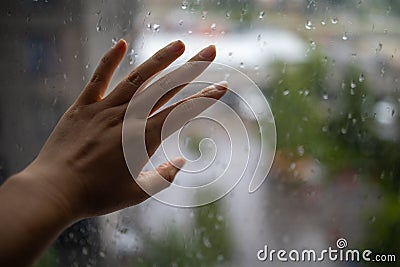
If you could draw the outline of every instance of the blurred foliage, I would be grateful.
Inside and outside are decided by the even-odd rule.
[[[50,248],[41,256],[33,266],[34,267],[49,267],[58,266],[57,261],[57,256],[54,250],[55,249]]]
[[[191,228],[193,232],[187,233],[181,229],[172,225],[166,230],[160,238],[154,238],[148,234],[142,236],[143,243],[142,254],[135,258],[131,265],[136,267],[155,266],[191,266],[208,267],[219,266],[223,263],[229,262],[232,254],[232,240],[220,207],[217,201],[206,206],[195,208],[193,212],[194,224]]]
[[[383,200],[379,210],[366,210],[366,216],[374,218],[374,222],[367,225],[368,233],[365,237],[365,243],[360,245],[369,249],[376,253],[388,254],[396,253],[399,260],[400,234],[400,147],[398,140],[385,140],[376,135],[380,130],[374,116],[374,106],[377,100],[373,90],[368,87],[368,80],[360,79],[361,71],[351,64],[342,68],[341,79],[335,82],[329,75],[330,71],[325,58],[316,51],[309,55],[309,60],[303,63],[290,65],[282,63],[276,63],[274,67],[274,78],[264,91],[268,98],[274,114],[278,136],[277,142],[277,149],[284,152],[292,161],[304,156],[308,156],[318,160],[327,171],[325,178],[333,180],[343,172],[350,170],[358,176],[360,180],[369,181],[380,188]],[[396,95],[390,97],[397,99]],[[388,264],[387,266],[397,266]]]

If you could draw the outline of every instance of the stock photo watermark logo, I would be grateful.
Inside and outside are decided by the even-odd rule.
[[[279,250],[271,249],[266,245],[257,252],[257,260],[264,262],[322,262],[326,261],[337,262],[396,262],[396,255],[392,254],[376,254],[372,251],[368,249],[362,250],[348,248],[348,244],[347,240],[343,238],[339,238],[336,242],[336,248],[329,247],[326,249],[319,250],[311,249],[305,249],[301,250],[293,249],[289,251],[282,249]]]
[[[171,67],[149,80],[139,88],[129,103],[124,120],[122,134],[122,143],[125,160],[132,176],[142,189],[154,198],[164,203],[179,207],[196,207],[216,201],[226,195],[243,179],[248,186],[248,192],[253,193],[262,185],[270,170],[276,150],[276,129],[273,115],[265,96],[258,87],[247,75],[236,69],[223,64],[206,62],[190,62]],[[173,99],[175,103],[194,93],[201,92],[199,96],[181,104],[177,104],[165,119],[161,132],[162,144],[154,155],[150,157],[146,147],[146,127],[147,119],[164,94],[174,94],[180,91]],[[151,191],[152,187],[136,178],[144,166],[149,169],[154,169],[161,163],[177,157],[183,157],[187,161],[179,173],[192,177],[171,183],[159,176],[159,186],[166,189],[156,194]],[[227,88],[227,93],[219,100],[205,96],[204,90],[218,90],[214,84],[219,80],[227,80],[219,85]],[[132,130],[142,134],[140,139],[131,137]],[[141,163],[138,159],[147,159]]]

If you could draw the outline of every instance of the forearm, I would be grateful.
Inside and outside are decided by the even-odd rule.
[[[0,213],[2,217],[0,221],[0,266],[30,266],[40,254],[57,236],[61,231],[75,221],[62,204],[57,202],[57,197],[53,196],[53,192],[45,192],[41,186],[39,180],[40,177],[35,177],[27,171],[25,171],[13,176],[0,187]]]

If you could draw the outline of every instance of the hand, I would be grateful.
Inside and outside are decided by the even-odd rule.
[[[174,42],[159,51],[152,57],[129,74],[124,80],[120,82],[108,96],[103,97],[114,71],[122,60],[127,48],[125,41],[121,40],[103,57],[92,78],[77,100],[64,115],[53,132],[35,161],[25,171],[27,177],[35,177],[42,187],[44,192],[73,218],[80,218],[108,213],[126,207],[142,202],[149,197],[137,184],[132,178],[124,159],[121,141],[122,123],[127,106],[133,95],[144,82],[160,71],[164,69],[180,56],[184,51],[184,44],[180,41]],[[152,110],[146,126],[146,147],[151,156],[161,143],[161,127],[166,117],[176,105],[184,104],[196,97],[209,97],[218,99],[224,95],[226,88],[220,85],[216,85],[207,88],[199,93],[157,113],[155,112],[184,86],[175,89],[166,94],[160,99]],[[153,188],[156,193],[164,188],[156,183],[160,176],[171,182],[184,163],[183,158],[176,158],[173,163],[169,162],[163,164],[155,170],[147,172],[141,172],[136,179]],[[209,46],[193,57],[189,62],[200,61],[211,62],[215,57],[215,46]],[[188,68],[177,69],[193,79],[205,69],[193,71]],[[193,109],[189,111],[191,117],[195,116],[203,110]],[[148,159],[138,158],[142,168]],[[132,135],[139,138],[141,134],[133,129]]]

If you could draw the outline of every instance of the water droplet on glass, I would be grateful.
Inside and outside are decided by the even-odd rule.
[[[332,25],[333,24],[337,24],[339,21],[337,17],[333,17],[331,20]]]
[[[265,14],[265,11],[260,11],[258,17],[259,19],[263,19]]]
[[[316,45],[315,41],[310,41],[310,47],[312,50],[316,50]]]
[[[185,10],[187,9],[188,5],[189,4],[187,0],[183,0],[181,6],[182,9]]]
[[[365,77],[363,73],[361,73],[358,80],[360,81],[358,82],[364,82],[365,81]]]
[[[326,94],[323,94],[323,98],[324,100],[328,100],[329,98],[328,94],[324,93]]]
[[[205,237],[203,237],[203,243],[206,248],[211,248],[212,246],[211,242],[210,242],[209,238]]]
[[[305,151],[304,152],[304,147],[302,146],[298,146],[297,149],[298,154],[301,156],[303,156]]]
[[[85,247],[83,247],[82,250],[82,254],[84,255],[88,255],[88,249]]]
[[[348,40],[347,32],[344,32],[342,36],[342,40],[346,41],[347,40]]]
[[[89,69],[90,65],[90,63],[87,63],[85,66],[86,69]]]
[[[219,261],[223,261],[224,260],[224,256],[220,254],[220,255],[217,256],[217,260]]]
[[[305,90],[304,92],[304,96],[308,96],[309,94],[309,90]]]
[[[181,26],[182,26],[184,21],[183,20],[179,20],[178,24]]]
[[[206,19],[207,15],[208,12],[206,11],[202,11],[202,16],[201,17],[204,21]]]
[[[106,255],[105,252],[101,251],[100,250],[99,255],[101,258],[105,258]]]
[[[240,62],[240,63],[239,67],[243,69],[244,69],[245,66],[243,62]]]
[[[116,37],[113,37],[112,40],[112,44],[113,46],[116,45],[117,41],[118,41]]]
[[[376,216],[372,216],[369,221],[371,225],[372,224],[376,221]]]
[[[137,56],[137,54],[136,54],[134,49],[131,49],[128,54],[128,56],[129,64],[132,65],[135,63]]]
[[[321,20],[321,25],[325,26],[326,25],[326,21],[325,20]]]
[[[341,128],[341,132],[342,134],[346,134],[347,133],[347,129],[343,128]]]
[[[382,51],[383,45],[384,44],[380,42],[377,47],[376,50],[377,53],[381,51]]]
[[[102,22],[102,17],[100,17],[96,25],[96,31],[98,32],[102,31],[101,20]]]
[[[305,23],[305,28],[309,30],[310,30],[314,29],[313,25],[311,21],[312,20],[307,20],[306,25]]]
[[[353,80],[351,80],[350,87],[351,89],[355,89],[357,86],[356,82]]]
[[[283,95],[287,96],[288,94],[289,96],[290,91],[288,90],[284,90],[283,93]]]
[[[231,14],[231,12],[229,11],[227,12],[226,13],[226,17],[229,18],[230,18]]]
[[[212,23],[210,27],[211,30],[214,31],[216,30],[216,23]]]
[[[159,32],[160,30],[160,25],[158,24],[153,24],[153,28],[152,26],[153,30],[153,32]]]

